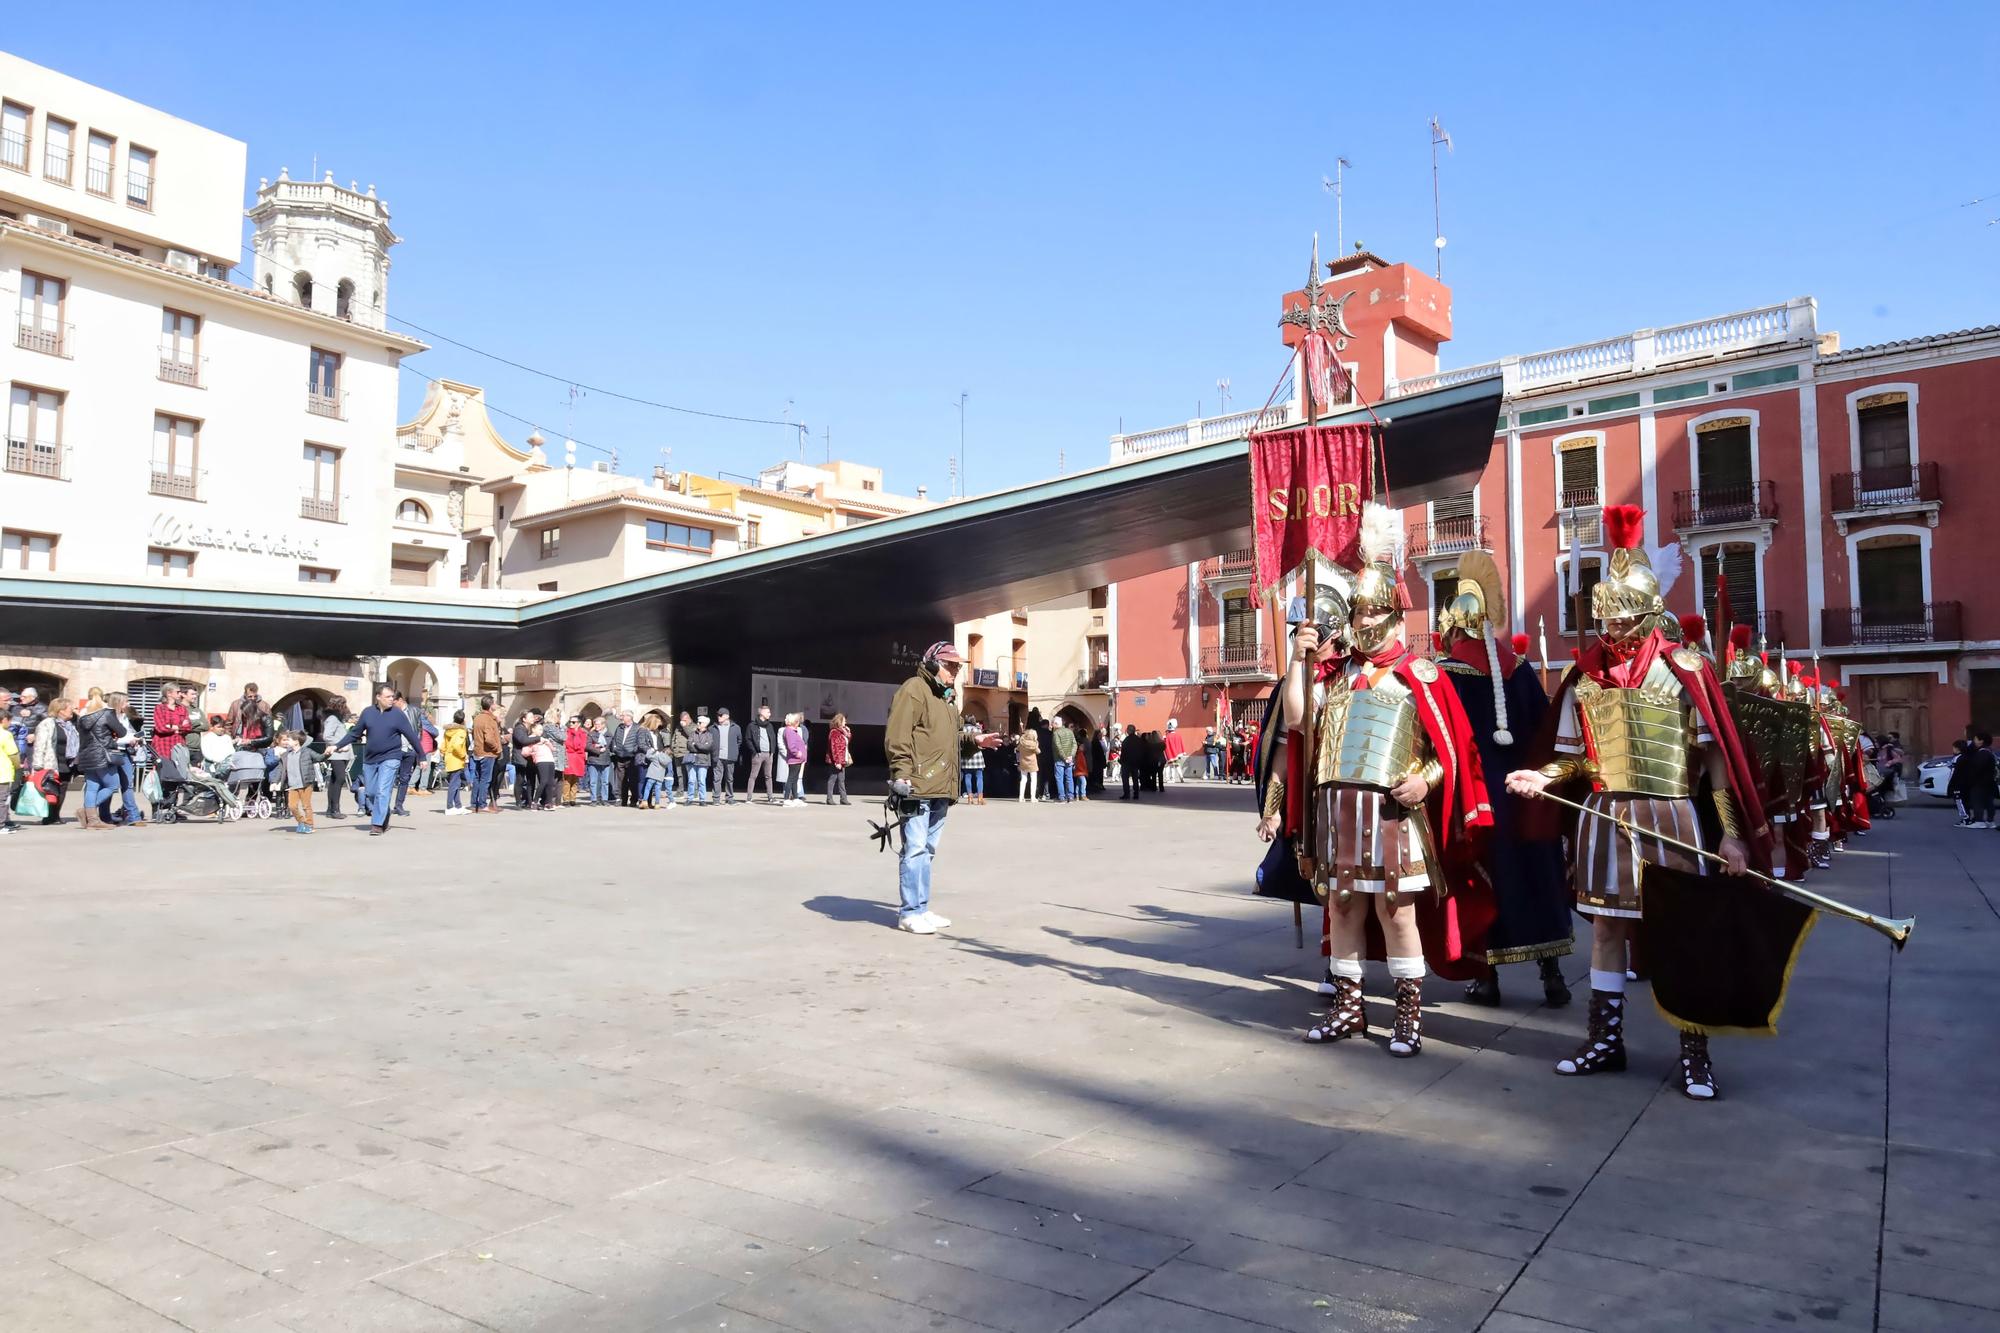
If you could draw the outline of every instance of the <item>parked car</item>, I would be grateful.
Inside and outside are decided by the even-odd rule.
[[[1958,757],[1955,753],[1924,760],[1920,767],[1920,778],[1922,790],[1928,795],[1941,799],[1949,799],[1948,789],[1953,767]]]

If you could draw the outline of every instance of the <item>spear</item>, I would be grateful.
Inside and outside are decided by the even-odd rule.
[[[1545,693],[1548,692],[1549,650],[1546,633],[1546,615],[1538,615],[1539,654],[1541,661],[1540,672]]]

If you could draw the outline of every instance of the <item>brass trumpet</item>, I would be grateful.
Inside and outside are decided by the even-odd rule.
[[[1911,937],[1916,923],[1914,918],[1889,918],[1874,914],[1806,889],[1801,885],[1746,868],[1745,875],[1771,887],[1784,896],[1805,906],[1864,925],[1884,935],[1900,951]],[[1597,818],[1610,820],[1633,836],[1650,838],[1720,865],[1727,865],[1721,856],[1665,834],[1640,828],[1621,818],[1545,791],[1539,796]]]

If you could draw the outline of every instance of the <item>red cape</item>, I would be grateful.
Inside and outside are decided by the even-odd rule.
[[[1751,868],[1769,875],[1772,865],[1772,847],[1763,800],[1762,770],[1735,728],[1711,665],[1696,653],[1692,668],[1678,660],[1672,644],[1656,629],[1651,633],[1655,642],[1640,649],[1654,651],[1686,691],[1706,729],[1721,750],[1728,779],[1739,813]],[[1568,696],[1583,675],[1608,686],[1613,662],[1600,640],[1585,648],[1560,682],[1528,766],[1537,767],[1554,757],[1554,735]],[[1535,802],[1528,807],[1528,825],[1539,837],[1553,837],[1572,812],[1553,803]],[[1573,800],[1582,800],[1590,786],[1580,778],[1551,789]]]
[[[1449,677],[1429,662],[1428,682],[1416,673],[1419,656],[1407,652],[1391,667],[1397,677],[1414,694],[1419,720],[1444,773],[1424,803],[1439,863],[1428,867],[1436,885],[1449,891],[1441,901],[1434,893],[1417,895],[1418,922],[1427,962],[1433,972],[1449,980],[1469,980],[1485,971],[1483,959],[1473,947],[1490,928],[1496,913],[1491,890],[1478,870],[1481,839],[1492,826],[1491,807],[1475,736]],[[1287,732],[1287,782],[1284,836],[1295,836],[1302,823],[1304,755],[1298,731]],[[1387,956],[1376,915],[1368,913],[1367,957],[1380,961]]]

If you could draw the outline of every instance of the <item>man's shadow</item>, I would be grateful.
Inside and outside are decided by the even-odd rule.
[[[869,923],[894,928],[899,914],[896,908],[884,902],[831,895],[820,895],[805,901],[802,905],[807,909],[834,921],[845,923]]]

